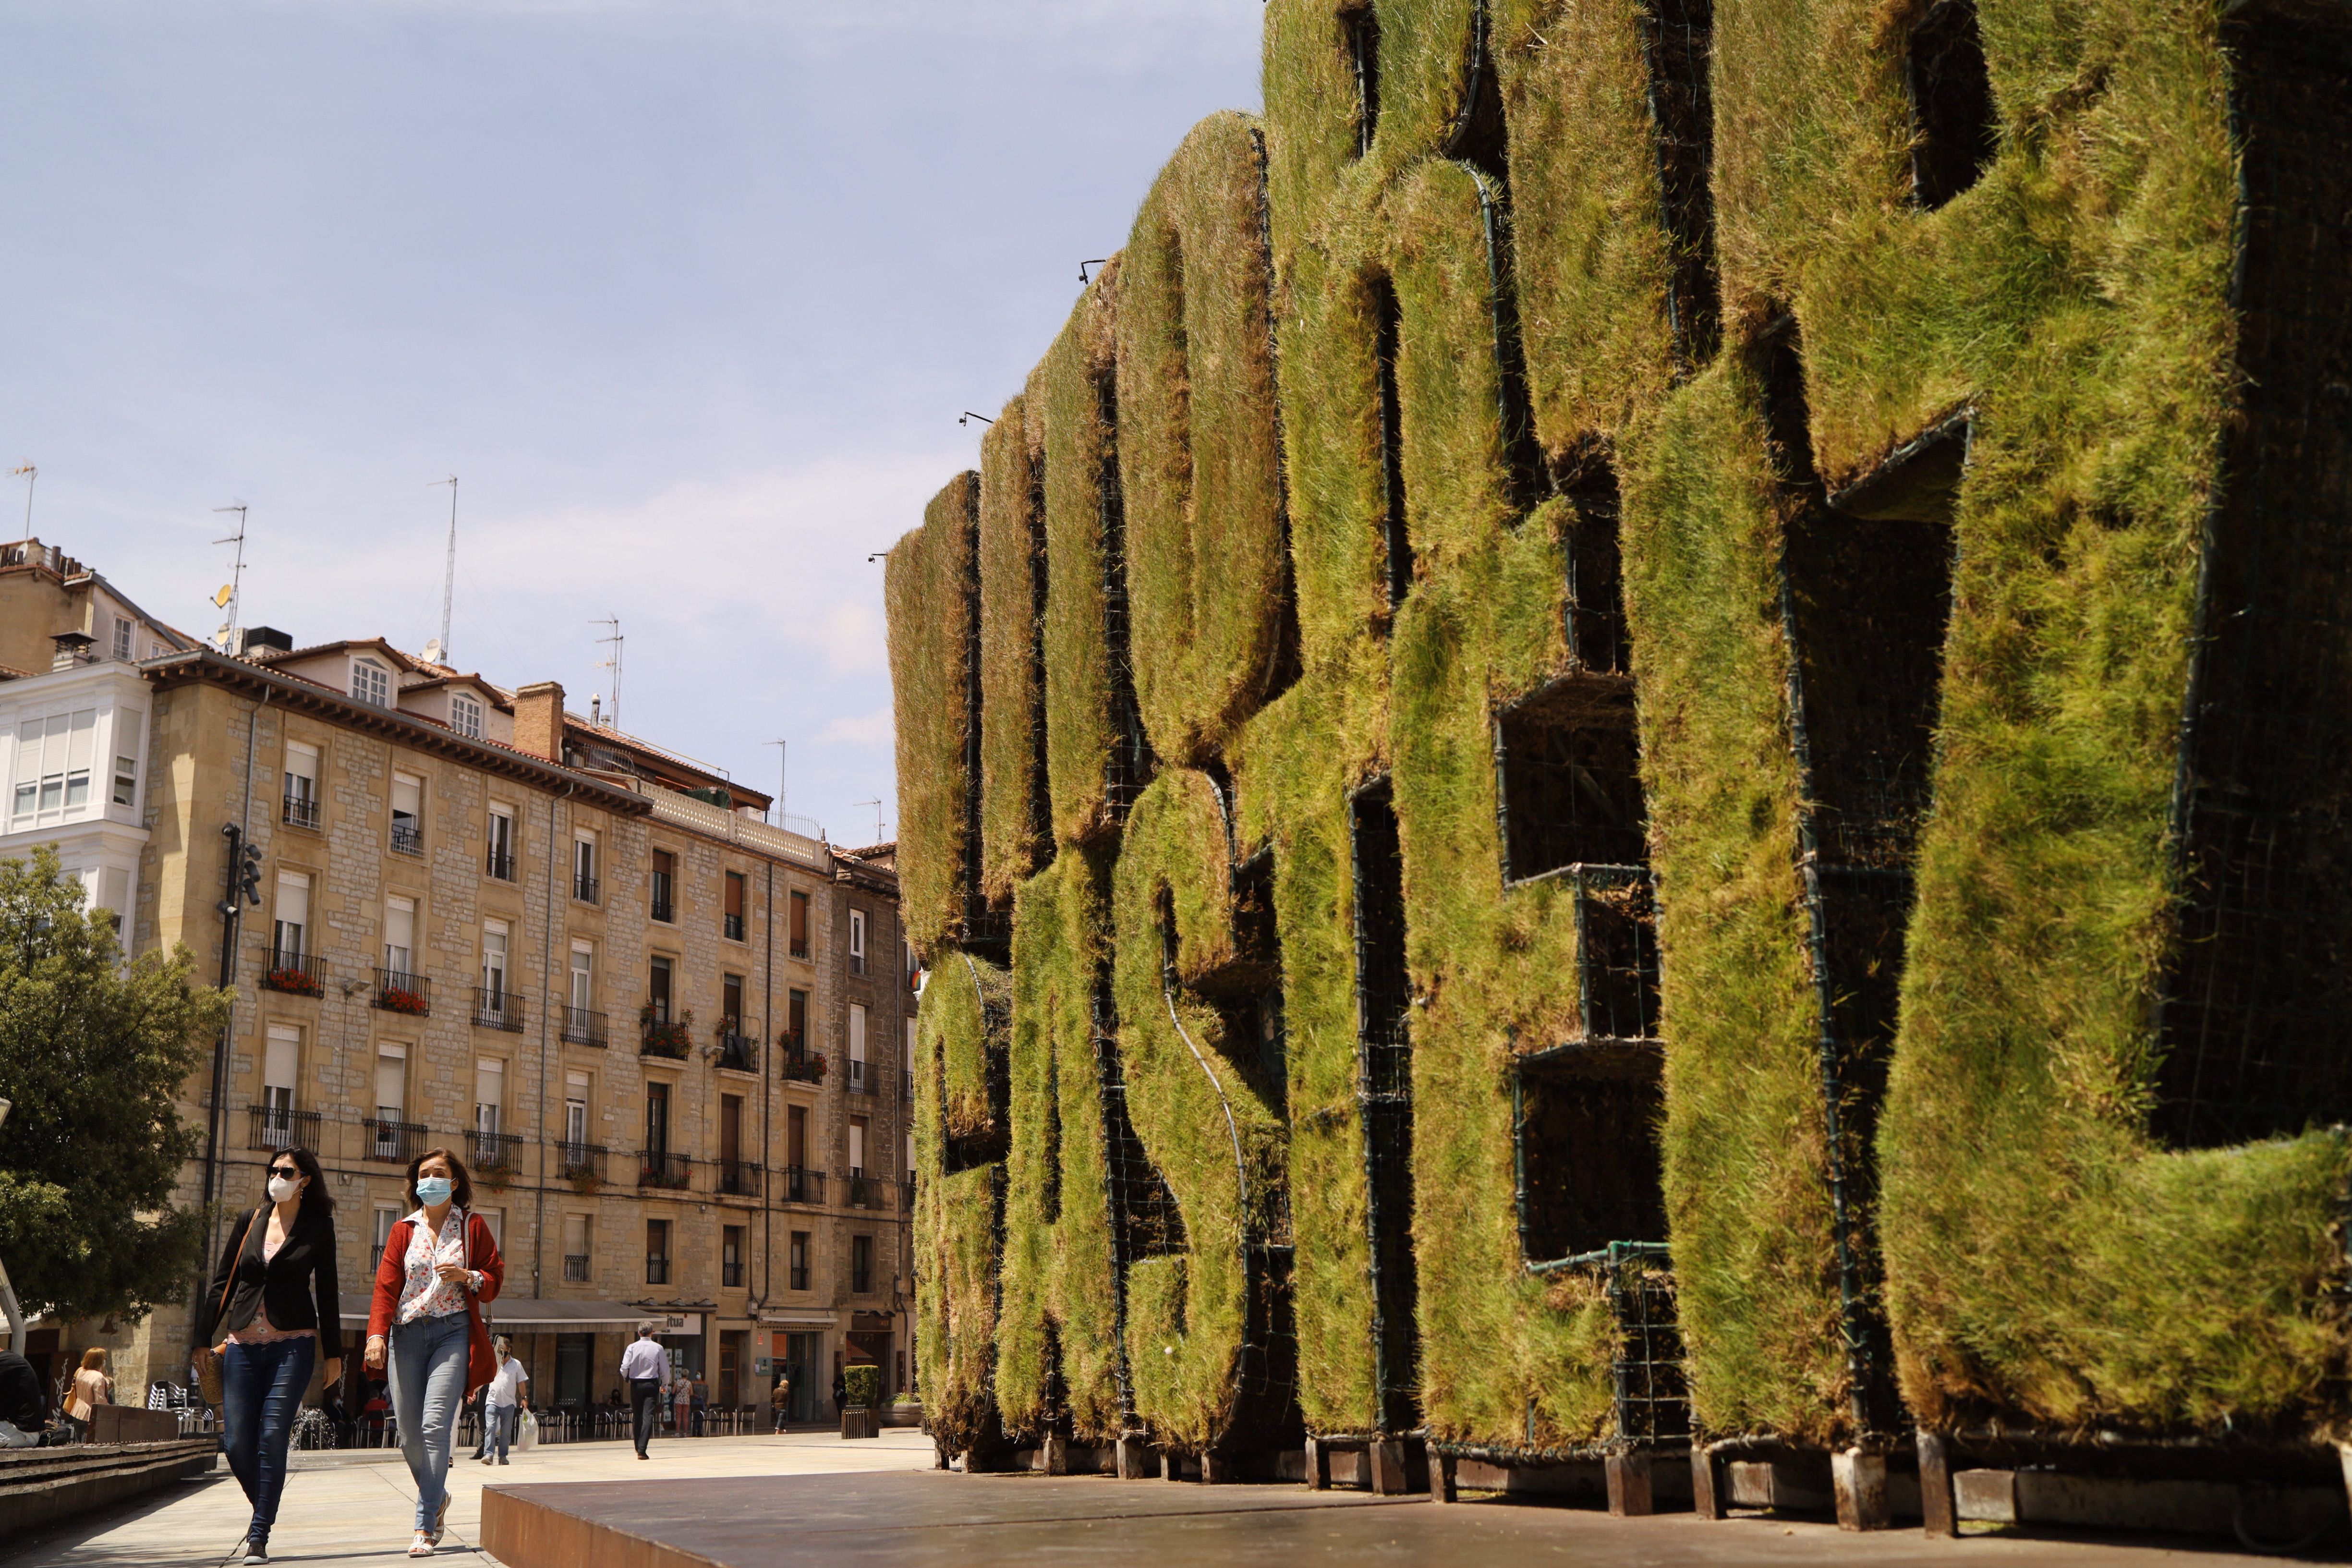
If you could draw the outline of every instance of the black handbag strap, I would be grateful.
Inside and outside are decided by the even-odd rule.
[[[217,1331],[227,1311],[228,1302],[233,1293],[246,1247],[249,1241],[253,1223],[262,1211],[257,1208],[247,1215],[228,1271],[228,1276],[216,1309],[213,1330]]]

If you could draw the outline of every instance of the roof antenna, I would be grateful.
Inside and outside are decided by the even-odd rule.
[[[428,489],[445,484],[450,489],[451,512],[445,570],[445,584],[439,637],[436,646],[437,651],[430,657],[432,662],[446,666],[449,661],[449,649],[457,527],[457,478],[454,474],[444,480],[429,482]]]
[[[881,800],[877,799],[855,804],[858,805],[871,805],[877,810],[877,827],[873,844],[878,845],[884,842],[884,819]]]
[[[215,633],[215,645],[222,653],[232,653],[241,601],[241,580],[247,507],[241,501],[213,510],[215,514],[235,512],[239,519],[236,535],[214,541],[215,544],[233,543],[237,547],[231,584],[226,584],[213,599],[216,605],[226,610],[228,618]]]
[[[591,623],[611,627],[609,636],[595,639],[599,645],[611,645],[611,657],[600,662],[598,668],[612,670],[611,701],[609,707],[609,726],[616,731],[619,727],[620,699],[625,638],[620,630],[618,616],[609,616]]]
[[[30,459],[26,459],[17,468],[10,470],[11,477],[21,476],[26,478],[26,537],[30,539],[34,484],[37,477],[37,468]]]

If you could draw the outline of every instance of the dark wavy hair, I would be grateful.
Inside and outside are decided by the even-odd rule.
[[[311,1151],[289,1144],[273,1151],[265,1163],[265,1184],[268,1179],[268,1172],[282,1157],[290,1158],[308,1181],[302,1194],[299,1215],[304,1219],[322,1219],[331,1215],[334,1206],[318,1158]]]
[[[404,1194],[407,1204],[415,1207],[422,1207],[416,1186],[419,1169],[425,1161],[438,1156],[447,1162],[453,1184],[453,1201],[458,1208],[470,1212],[472,1193],[470,1176],[462,1160],[454,1150],[437,1146],[424,1151],[411,1160],[406,1167]]]

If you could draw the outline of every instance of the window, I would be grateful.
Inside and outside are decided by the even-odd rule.
[[[647,1219],[646,1226],[646,1283],[652,1285],[664,1285],[669,1281],[669,1237],[670,1222],[663,1219]]]
[[[482,707],[477,700],[464,693],[453,693],[450,704],[451,726],[458,734],[478,739],[482,737]]]
[[[384,922],[383,969],[402,982],[415,978],[412,966],[415,923],[415,902],[409,899],[397,896],[387,898]]]
[[[378,1046],[376,1071],[376,1114],[382,1121],[394,1122],[402,1121],[404,1103],[405,1047],[390,1043]]]
[[[116,760],[111,799],[115,806],[131,807],[136,805],[137,777],[137,762],[135,757],[119,755]]]
[[[576,1151],[588,1142],[588,1106],[590,1091],[589,1077],[585,1072],[569,1071],[566,1076],[563,1142]]]
[[[746,1226],[722,1226],[721,1268],[721,1283],[724,1288],[738,1289],[743,1286]]]
[[[746,884],[743,873],[730,871],[724,877],[724,896],[723,935],[729,940],[740,942],[744,940]]]
[[[809,994],[805,990],[791,989],[787,995],[787,1024],[784,1039],[788,1049],[794,1057],[803,1056],[807,1049],[807,1013]]]
[[[847,1087],[851,1092],[866,1092],[866,1009],[863,1005],[851,1004],[848,1012],[848,1073]]]
[[[743,977],[733,974],[727,974],[722,976],[722,1017],[728,1034],[740,1036],[742,1032],[742,1006]]]
[[[590,1278],[590,1244],[592,1215],[572,1212],[563,1216],[563,1279],[566,1283],[585,1283]]]
[[[411,855],[422,855],[421,813],[423,780],[411,775],[395,773],[393,776],[391,794],[391,847],[394,852]]]
[[[854,1115],[848,1121],[847,1135],[850,1174],[854,1181],[865,1175],[866,1152],[866,1138],[868,1126],[867,1118]]]
[[[482,1219],[490,1232],[493,1243],[503,1249],[505,1243],[503,1233],[503,1218],[506,1211],[502,1208],[480,1208],[476,1211]]]
[[[576,1012],[585,1012],[593,1008],[593,950],[586,944],[575,943],[571,953],[570,965],[570,1006]]]
[[[860,1235],[851,1237],[851,1291],[856,1294],[869,1294],[873,1288],[873,1239],[871,1236]]]
[[[112,658],[117,660],[127,661],[132,658],[134,622],[119,615],[113,618],[111,628]]]
[[[58,820],[87,805],[89,793],[97,711],[92,709],[26,721],[19,726],[17,763],[11,813],[12,828]]]
[[[354,700],[382,708],[390,706],[390,678],[386,667],[371,658],[359,658],[352,660],[349,694]]]
[[[656,1156],[667,1154],[669,1121],[669,1084],[656,1081],[646,1085],[646,1152]]]
[[[656,849],[652,852],[650,918],[656,921],[668,922],[674,921],[674,895],[676,856],[670,851]]]
[[[849,969],[854,975],[866,973],[866,917],[863,910],[852,910],[850,913],[849,942]]]
[[[310,879],[306,876],[282,872],[278,875],[273,932],[272,969],[299,966],[306,952],[305,939],[309,920]]]
[[[731,1167],[740,1163],[744,1102],[741,1095],[729,1094],[721,1096],[719,1123],[719,1154],[722,1164]]]
[[[657,1026],[669,1024],[672,1015],[672,962],[667,957],[656,956],[650,959],[648,996],[652,1022]]]
[[[792,957],[805,959],[809,956],[809,897],[805,892],[794,891],[790,894],[789,952]]]
[[[388,1244],[393,1227],[400,1216],[399,1206],[390,1204],[376,1204],[373,1208],[374,1232],[373,1248],[375,1256],[380,1257]]]
[[[290,1026],[270,1025],[267,1032],[263,1068],[261,1108],[264,1115],[265,1137],[279,1142],[292,1142],[292,1116],[299,1044],[299,1031]]]
[[[793,1230],[789,1237],[789,1289],[805,1291],[811,1288],[810,1249],[811,1233]]]
[[[594,835],[583,832],[576,835],[574,856],[574,897],[582,901],[593,904],[598,902],[599,888],[597,878],[597,846]]]
[[[475,1127],[479,1145],[475,1152],[478,1161],[490,1164],[498,1152],[495,1143],[500,1130],[504,1091],[505,1063],[499,1058],[481,1058],[477,1065],[475,1103]]]
[[[794,1169],[805,1169],[807,1163],[807,1108],[800,1106],[788,1107],[786,1137],[788,1163]]]
[[[319,778],[320,754],[316,747],[290,741],[286,747],[282,784],[282,820],[289,826],[315,829],[320,825]]]
[[[487,847],[486,873],[495,879],[509,881],[515,880],[514,851],[516,843],[515,816],[511,807],[493,804],[488,810],[486,826]]]
[[[483,1005],[489,1012],[502,1012],[507,993],[509,931],[503,922],[485,921],[482,942],[482,975]]]

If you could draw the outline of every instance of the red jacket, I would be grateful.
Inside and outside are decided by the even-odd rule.
[[[468,1364],[465,1393],[467,1397],[495,1378],[499,1365],[480,1307],[497,1298],[503,1280],[503,1261],[488,1226],[477,1214],[466,1213],[464,1230],[467,1267],[484,1276],[479,1292],[467,1291],[467,1310],[469,1321]],[[406,1278],[405,1256],[415,1224],[404,1217],[393,1226],[376,1271],[368,1332],[370,1337],[388,1336]]]

